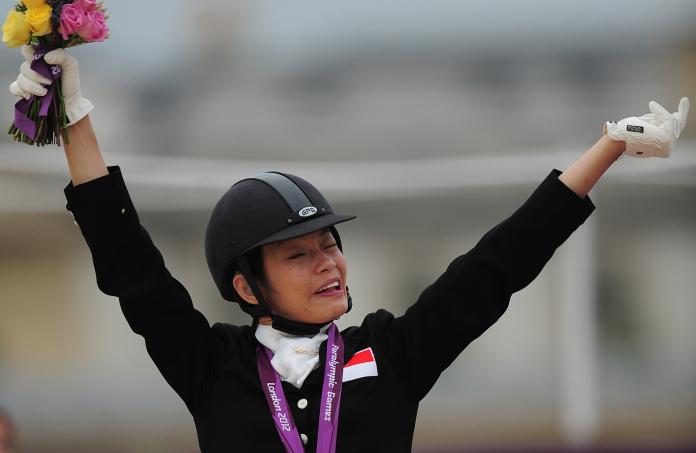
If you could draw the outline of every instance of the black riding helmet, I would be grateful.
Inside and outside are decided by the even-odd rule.
[[[356,218],[356,216],[336,214],[324,196],[309,182],[294,175],[274,171],[261,173],[253,177],[241,180],[229,188],[213,208],[206,230],[205,241],[206,260],[213,279],[224,299],[239,303],[241,308],[253,317],[255,327],[260,316],[270,316],[276,329],[295,334],[311,334],[319,332],[320,328],[333,320],[318,324],[300,322],[288,319],[271,312],[258,287],[249,265],[248,256],[249,252],[265,244],[292,238],[329,227],[341,252],[342,247],[339,235],[334,225]],[[232,278],[237,269],[243,274],[260,305],[249,304],[237,293],[232,284]],[[352,301],[348,292],[348,312],[352,307]]]

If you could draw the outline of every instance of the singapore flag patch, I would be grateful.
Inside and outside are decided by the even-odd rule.
[[[369,376],[377,376],[378,372],[374,355],[371,346],[355,353],[349,361],[344,365],[342,382],[345,382],[356,379]]]

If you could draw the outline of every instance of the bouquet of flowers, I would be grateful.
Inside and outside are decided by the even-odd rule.
[[[3,27],[2,41],[11,48],[29,45],[35,50],[30,62],[30,68],[53,82],[58,81],[61,76],[61,66],[51,65],[44,61],[44,55],[54,49],[72,47],[86,43],[106,40],[110,34],[105,22],[108,17],[102,1],[94,0],[20,0],[8,14]],[[43,146],[50,143],[61,144],[61,137],[67,142],[67,132],[68,118],[66,114],[65,103],[61,90],[60,83],[51,83],[44,96],[33,96],[29,99],[23,99],[15,104],[15,119],[8,132],[17,140],[32,145]]]

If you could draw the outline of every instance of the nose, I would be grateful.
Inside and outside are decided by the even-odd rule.
[[[335,261],[330,254],[323,250],[320,250],[317,254],[318,258],[317,259],[316,271],[319,273],[326,271],[336,267],[337,265]]]

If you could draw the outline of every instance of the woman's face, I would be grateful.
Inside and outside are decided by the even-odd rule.
[[[330,230],[326,228],[299,237],[262,246],[262,253],[267,285],[261,285],[261,290],[272,311],[291,320],[310,323],[320,323],[335,319],[345,313],[348,307],[346,287],[346,262]],[[329,285],[329,290],[319,291]]]

